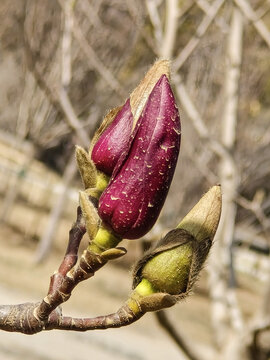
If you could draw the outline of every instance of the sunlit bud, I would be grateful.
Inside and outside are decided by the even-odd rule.
[[[180,120],[174,97],[168,79],[166,75],[162,75],[151,92],[141,115],[136,125],[134,139],[128,152],[117,164],[110,182],[100,199],[99,206],[99,214],[102,220],[112,228],[114,232],[124,238],[130,239],[139,238],[148,232],[156,221],[166,198],[173,176],[180,148]]]
[[[219,186],[215,186],[209,190],[186,216],[177,228],[171,231],[158,243],[154,249],[150,250],[136,266],[134,274],[134,289],[135,296],[146,297],[144,303],[147,297],[157,293],[165,293],[174,297],[175,302],[185,297],[190,291],[197,278],[212,245],[212,242],[218,226],[221,212],[221,192]],[[156,304],[156,309],[160,308],[160,304]]]

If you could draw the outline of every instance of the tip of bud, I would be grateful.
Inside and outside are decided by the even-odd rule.
[[[150,94],[158,81],[162,75],[166,75],[167,78],[170,78],[170,64],[169,60],[157,60],[153,65],[148,71],[143,79],[140,83],[130,95],[130,104],[132,112],[134,117],[133,128],[135,127],[136,123],[142,112]]]
[[[221,213],[222,202],[221,187],[220,185],[216,185],[211,188],[199,201],[183,219],[177,227],[177,228],[186,230],[199,242],[204,240],[209,237],[212,242],[215,235],[218,225]]]

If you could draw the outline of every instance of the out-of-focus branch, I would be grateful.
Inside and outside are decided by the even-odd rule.
[[[260,223],[264,231],[268,230],[270,227],[270,219],[268,219],[264,212],[262,208],[262,201],[264,196],[264,192],[260,190],[258,190],[255,194],[253,199],[250,201],[242,196],[238,195],[238,196],[236,200],[238,204],[244,208],[249,210],[252,211],[256,218]]]
[[[81,8],[83,9],[84,13],[87,17],[91,25],[96,26],[104,26],[101,19],[100,18],[98,12],[99,8],[96,7],[96,3],[95,6],[90,2],[88,1],[81,1],[80,4]],[[102,3],[103,2],[99,2],[100,6]]]
[[[196,0],[196,3],[198,7],[203,10],[206,14],[210,11],[211,11],[211,5],[208,0]],[[228,30],[228,27],[226,23],[223,18],[219,19],[215,18],[214,20],[215,24],[219,26],[219,27],[223,32]]]
[[[159,14],[157,7],[157,1],[155,0],[146,0],[146,6],[149,16],[151,22],[153,26],[156,44],[158,47],[162,42],[162,26]]]
[[[35,261],[39,263],[44,260],[47,255],[48,255],[52,245],[54,235],[56,231],[59,221],[64,209],[69,187],[76,173],[77,168],[73,154],[72,154],[65,168],[63,176],[63,183],[59,195],[56,197],[55,202],[50,212],[46,229],[42,235],[37,250],[36,249]],[[74,4],[74,0],[69,0],[65,2],[64,23],[62,41],[62,67],[61,77],[62,89],[68,89],[71,81],[72,75],[71,50],[72,41],[72,29],[73,25],[72,18],[72,12]],[[72,108],[71,104],[69,104],[69,110],[73,115],[73,122],[77,120]],[[81,135],[84,136],[84,131]]]
[[[49,253],[52,246],[53,237],[55,233],[61,216],[65,207],[67,197],[69,188],[72,181],[74,177],[77,172],[76,162],[73,154],[72,154],[66,166],[63,176],[63,180],[60,193],[55,200],[55,202],[51,210],[46,228],[39,242],[38,248],[37,248],[35,256],[35,262],[39,263],[43,261]]]
[[[246,0],[234,0],[235,3],[240,9],[246,18],[252,22],[255,28],[263,39],[264,39],[269,48],[270,48],[270,32],[263,21],[257,15],[250,5]]]
[[[38,85],[44,92],[51,103],[64,117],[69,126],[74,130],[80,141],[85,147],[88,147],[90,142],[89,138],[85,130],[84,130],[76,116],[67,94],[64,88],[60,89],[58,93],[54,91],[44,77],[37,68],[33,54],[25,33],[25,39],[24,43],[28,67],[33,74]]]
[[[73,21],[72,12],[74,5],[75,0],[69,0],[65,2],[64,19],[64,25],[62,41],[62,65],[61,82],[63,87],[65,87],[69,86],[71,79],[71,53],[72,37],[72,33]]]
[[[81,28],[73,14],[73,22],[74,26],[72,27],[72,31],[74,36],[78,42],[81,49],[85,54],[87,58],[87,62],[89,63],[90,67],[94,67],[99,74],[118,95],[124,98],[126,95],[117,79],[113,75],[104,65],[98,57],[97,55],[86,39],[84,35],[81,30]],[[65,2],[62,0],[57,0],[64,12],[65,6]]]
[[[58,101],[65,115],[69,125],[75,132],[80,140],[84,146],[88,148],[90,143],[90,141],[89,137],[76,115],[66,90],[62,87],[58,90],[57,94],[58,96]]]
[[[167,313],[163,310],[162,310],[155,313],[157,319],[159,323],[176,343],[181,350],[185,354],[188,359],[193,360],[199,360],[203,359],[194,354],[193,350],[187,343],[183,338],[179,331],[174,326],[166,314]]]
[[[160,52],[160,56],[163,58],[169,59],[172,57],[173,53],[174,46],[177,29],[178,11],[178,0],[167,0],[166,3],[166,20],[164,33],[163,35],[163,39]]]
[[[195,35],[192,37],[182,51],[179,53],[174,62],[174,66],[176,70],[179,70],[188,58],[198,45],[200,41],[215,18],[219,10],[223,4],[225,0],[215,0],[215,1],[209,10],[209,11],[205,16],[199,26],[197,27]]]
[[[175,73],[174,79],[174,83],[178,97],[185,111],[189,117],[192,122],[194,127],[198,134],[206,143],[212,151],[220,157],[228,159],[232,164],[234,163],[230,153],[226,149],[222,144],[211,137],[209,131],[197,109],[188,93],[186,88],[180,75]],[[174,25],[170,31],[173,29],[175,34],[172,37],[173,42],[171,44],[170,48],[166,48],[172,51],[174,44],[176,33],[178,28]],[[170,4],[171,8],[171,11],[177,11],[177,3],[174,2]],[[167,21],[170,21],[169,17],[170,13],[168,11],[167,15],[168,17]],[[174,70],[178,70],[177,69],[174,62]],[[157,55],[161,56],[161,52]],[[173,20],[176,20],[175,16]],[[164,34],[164,39],[166,37]]]
[[[256,11],[257,20],[258,20],[265,16],[270,10],[270,1],[268,0],[263,4],[262,3],[261,7],[259,7]]]
[[[227,150],[221,143],[211,137],[209,130],[206,125],[195,105],[190,96],[186,88],[180,75],[176,75],[174,84],[175,84],[177,96],[178,96],[183,108],[191,121],[196,131],[202,140],[204,140],[206,145],[217,155],[221,158],[225,158],[233,164],[233,160],[230,153]]]

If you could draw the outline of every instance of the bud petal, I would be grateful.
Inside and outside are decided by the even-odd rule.
[[[156,221],[166,198],[176,165],[180,147],[180,120],[174,97],[166,75],[162,75],[156,84],[148,99],[142,114],[136,125],[135,136],[128,153],[125,157],[121,157],[115,169],[110,183],[100,198],[99,207],[99,214],[102,220],[107,224],[120,236],[130,239],[139,238],[149,231]]]
[[[93,148],[91,153],[91,157],[95,164],[98,169],[99,170],[109,175],[111,175],[120,156],[124,152],[130,141],[133,123],[133,116],[131,112],[130,103],[128,99],[125,104],[116,115],[113,120],[108,127],[104,130],[95,144]]]

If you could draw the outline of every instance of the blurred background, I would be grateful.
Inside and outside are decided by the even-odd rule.
[[[154,314],[148,314],[136,324],[123,329],[77,334],[56,331],[31,337],[4,333],[0,335],[0,358],[14,360],[26,355],[28,359],[85,359],[92,355],[97,359],[231,359],[270,359],[270,270],[269,247],[270,221],[270,0],[56,0],[0,0],[0,220],[0,257],[1,303],[35,301],[45,296],[50,276],[61,261],[67,242],[68,232],[75,217],[81,183],[74,159],[74,144],[88,148],[93,134],[108,110],[123,103],[157,57],[172,59],[172,84],[180,112],[182,124],[182,141],[180,157],[171,189],[159,221],[143,241],[146,245],[158,239],[177,224],[210,186],[221,182],[223,193],[223,212],[214,247],[192,297],[166,312],[167,322],[175,328],[177,335],[170,334],[164,320],[160,326]],[[90,281],[80,285],[63,309],[69,313],[84,315],[100,315],[118,310],[131,288],[131,266],[142,254],[142,241],[123,242],[129,252],[123,259],[109,264]]]

